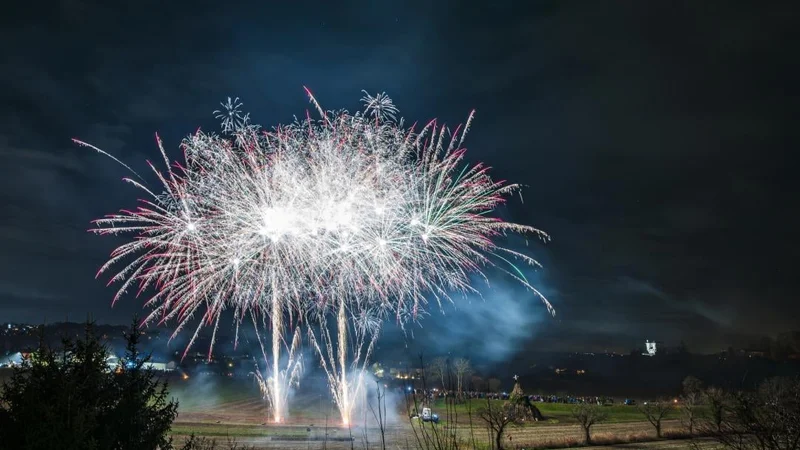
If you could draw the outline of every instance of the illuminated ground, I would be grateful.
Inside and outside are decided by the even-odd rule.
[[[350,429],[336,427],[337,414],[327,397],[317,393],[313,395],[300,395],[292,401],[291,417],[286,424],[278,426],[265,423],[266,411],[255,385],[247,380],[211,378],[204,380],[195,377],[188,381],[179,378],[170,380],[172,393],[180,402],[178,419],[173,427],[173,433],[178,443],[191,433],[224,442],[229,438],[235,438],[238,443],[261,449],[307,450],[312,449],[351,449],[351,443],[335,440],[353,436],[353,448],[364,449],[369,442],[369,448],[380,448],[380,432],[373,427],[364,435],[363,426],[355,426]],[[530,446],[538,448],[582,441],[582,432],[569,415],[569,405],[539,404],[540,408],[550,421],[520,428],[510,428],[507,434],[511,435],[510,448]],[[592,433],[597,438],[643,436],[656,437],[653,429],[639,414],[636,408],[621,406],[610,407],[612,423],[597,425]],[[398,414],[394,423],[386,431],[387,447],[396,449],[419,448],[415,434],[408,419]],[[688,448],[689,444],[686,440],[665,440],[635,444],[591,447],[595,449],[633,449],[674,450]],[[457,409],[459,423],[465,424],[458,437],[468,444],[460,448],[470,448],[473,436],[468,432],[469,408],[460,404]],[[488,448],[488,435],[477,419],[473,417],[475,448]],[[664,423],[664,433],[680,429],[679,421],[672,419]],[[700,441],[697,447],[705,449],[717,448],[712,442]],[[434,405],[435,412],[443,413],[444,407],[440,402]],[[476,400],[471,406],[476,409],[484,402]],[[293,439],[311,438],[316,440],[289,441]],[[323,444],[326,434],[331,440]]]
[[[349,428],[339,428],[337,412],[328,399],[321,395],[297,395],[290,407],[290,417],[284,425],[267,424],[265,407],[255,387],[244,381],[227,381],[222,383],[174,385],[173,391],[181,402],[179,416],[172,431],[178,440],[191,433],[216,438],[224,442],[228,437],[235,437],[238,443],[269,449],[351,448],[351,443],[340,441],[352,436],[355,448],[365,448],[368,441],[370,448],[380,448],[380,431],[372,425],[364,434],[363,417],[354,421],[362,423]],[[582,432],[570,417],[568,405],[541,404],[540,408],[549,421],[523,427],[509,428],[512,446],[557,446],[582,442]],[[617,437],[656,437],[653,427],[645,421],[635,407],[618,406],[609,407],[612,422],[596,426],[593,434],[599,439]],[[399,405],[392,425],[387,427],[386,436],[390,448],[417,448],[417,438],[410,422],[405,415],[403,405]],[[473,433],[468,432],[469,414],[467,405],[460,405],[457,410],[460,429],[458,433],[459,439],[471,446],[482,448],[488,443],[488,433],[477,418],[473,416]],[[647,448],[660,449],[687,448],[687,441],[662,441],[651,443],[639,443],[626,448]],[[680,430],[680,422],[672,419],[664,423],[664,433]],[[433,409],[444,416],[444,405],[436,404]],[[486,401],[476,401],[472,406],[476,409]],[[707,442],[702,448],[714,448]],[[329,441],[323,445],[326,435]]]

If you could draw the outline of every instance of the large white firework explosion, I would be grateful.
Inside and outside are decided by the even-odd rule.
[[[360,383],[350,381],[350,373],[359,378],[385,317],[392,315],[400,324],[419,317],[430,300],[440,304],[456,292],[474,291],[469,277],[490,267],[503,269],[538,296],[552,314],[551,305],[525,278],[512,261],[538,265],[531,257],[497,244],[495,238],[510,231],[550,239],[541,230],[488,216],[517,186],[492,180],[483,164],[469,166],[464,161],[463,139],[474,117],[452,132],[432,121],[417,132],[396,120],[397,109],[387,95],[364,96],[364,112],[324,111],[309,92],[317,117],[264,131],[249,122],[249,115],[242,115],[238,98],[222,104],[225,110],[215,112],[222,121],[223,136],[198,131],[183,141],[185,164],[172,164],[158,139],[166,169],[150,167],[162,186],[151,190],[141,181],[126,179],[147,194],[138,207],[96,221],[98,234],[131,233],[135,238],[117,248],[98,274],[117,268],[110,281],[121,283],[114,300],[132,288],[148,295],[147,306],[154,308],[144,322],[178,321],[177,333],[198,313],[201,317],[188,346],[192,345],[203,325],[211,325],[215,337],[223,309],[232,308],[237,326],[250,315],[254,324],[269,323],[272,333],[272,374],[265,381],[276,421],[285,416],[285,393],[295,374],[294,368],[279,369],[280,349],[294,347],[283,340],[284,335],[296,336],[296,330],[283,330],[286,316],[302,317],[308,325],[309,340],[321,358],[345,424]],[[332,338],[327,324],[329,317],[337,324]],[[348,336],[355,337],[355,345],[348,345]]]

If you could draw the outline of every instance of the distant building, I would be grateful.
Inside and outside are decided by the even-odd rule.
[[[174,370],[174,368],[172,369],[168,368],[168,363],[158,362],[146,362],[143,367],[151,369],[157,371],[169,371]]]
[[[176,366],[176,362],[163,363],[165,362],[155,362],[149,361],[143,364],[143,368],[150,369],[157,371],[170,371],[175,370]],[[115,356],[108,356],[106,359],[106,365],[110,371],[114,371],[121,370],[120,363],[120,359]]]
[[[106,359],[106,364],[107,368],[111,371],[115,371],[117,368],[119,364],[119,358],[115,356],[108,356]]]
[[[753,357],[760,358],[764,358],[768,356],[766,351],[758,349],[746,349],[741,351],[748,357],[753,358]]]
[[[422,374],[422,369],[416,368],[405,368],[407,369],[399,368],[390,368],[388,372],[390,378],[399,379],[410,379],[421,378]],[[383,374],[386,374],[385,369]]]
[[[643,355],[652,357],[656,355],[657,351],[656,343],[655,341],[651,342],[648,339],[646,342],[646,353],[641,354]]]

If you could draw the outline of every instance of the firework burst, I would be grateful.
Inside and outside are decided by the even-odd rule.
[[[229,134],[245,128],[249,122],[249,113],[242,113],[241,107],[243,106],[238,97],[232,100],[229,96],[226,102],[219,103],[223,109],[214,111],[215,118],[220,120],[223,133]]]
[[[319,116],[263,131],[241,113],[238,98],[222,104],[225,111],[217,111],[225,137],[199,132],[183,140],[184,164],[172,164],[158,139],[165,168],[150,166],[161,187],[153,190],[140,181],[126,180],[147,194],[138,207],[96,221],[98,234],[132,233],[136,238],[116,249],[97,274],[116,268],[109,281],[121,283],[114,301],[131,288],[148,295],[146,305],[154,308],[144,322],[177,321],[176,334],[198,314],[201,318],[189,342],[190,347],[204,326],[213,326],[212,347],[223,309],[232,308],[237,329],[246,317],[252,317],[255,327],[271,328],[271,372],[260,378],[264,395],[270,398],[276,421],[286,416],[285,394],[298,373],[293,354],[299,342],[297,330],[291,331],[291,344],[284,343],[286,317],[305,318],[310,342],[321,358],[344,423],[349,423],[353,402],[383,319],[391,315],[401,324],[418,318],[430,300],[440,305],[455,292],[474,292],[469,276],[495,266],[508,273],[537,295],[552,314],[551,305],[525,278],[511,260],[538,265],[531,257],[496,244],[496,238],[510,232],[550,239],[539,229],[503,221],[488,215],[518,187],[492,180],[485,165],[465,165],[462,144],[473,117],[453,132],[433,120],[418,132],[396,121],[397,109],[387,95],[364,96],[365,111],[352,114],[345,111],[326,111],[308,94]],[[289,367],[280,368],[280,355],[284,346],[289,353]]]

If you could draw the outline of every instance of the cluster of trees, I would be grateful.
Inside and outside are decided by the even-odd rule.
[[[765,380],[755,391],[727,391],[714,387],[705,388],[700,380],[690,376],[683,380],[683,392],[678,405],[682,422],[690,437],[701,436],[715,440],[725,448],[740,450],[758,449],[763,450],[800,450],[800,378],[773,378]],[[655,427],[657,435],[661,438],[661,422],[674,405],[667,401],[644,404],[641,409],[648,421]]]
[[[453,392],[461,396],[467,391],[499,393],[503,385],[502,381],[495,377],[485,378],[479,375],[471,364],[470,360],[462,357],[453,358],[437,357],[430,361],[426,366],[424,372],[429,386],[434,386],[443,390]]]
[[[160,382],[144,365],[147,359],[138,352],[140,331],[135,324],[132,331],[126,335],[127,342],[126,353],[122,359],[119,373],[110,372],[106,364],[107,350],[97,337],[92,325],[88,324],[83,338],[76,341],[65,340],[58,351],[43,343],[12,375],[4,384],[0,398],[0,431],[0,446],[16,449],[143,449],[170,448],[171,442],[167,434],[177,414],[177,402],[169,400],[166,384]]]
[[[56,349],[43,343],[13,372],[0,391],[0,449],[131,450],[169,450],[175,448],[169,432],[178,412],[178,402],[169,398],[166,382],[145,366],[150,356],[141,354],[139,348],[140,330],[135,320],[126,337],[126,352],[117,371],[110,371],[105,363],[108,353],[91,324],[87,324],[83,339],[66,340]],[[662,422],[676,408],[689,435],[714,439],[724,447],[733,449],[790,450],[800,449],[800,378],[776,378],[765,380],[755,391],[727,391],[714,387],[705,387],[698,378],[688,377],[683,381],[682,394],[677,404],[670,400],[645,403],[638,407],[646,420],[652,424],[658,437],[662,437]],[[496,448],[502,449],[504,432],[507,427],[538,419],[542,416],[516,383],[508,401],[498,402],[487,400],[486,406],[475,412],[490,429]],[[491,379],[485,387],[476,384],[469,360],[437,358],[425,369],[425,376],[445,390],[462,394],[467,390],[500,390],[499,380]],[[583,429],[587,445],[592,443],[591,431],[593,426],[608,419],[607,409],[595,403],[581,403],[573,406],[572,415]],[[219,448],[215,441],[192,437],[179,448],[183,450],[211,450]],[[240,448],[232,441],[226,448]]]
[[[52,449],[73,450],[169,450],[175,448],[169,432],[178,412],[178,403],[169,397],[167,384],[145,365],[149,359],[149,355],[142,355],[139,350],[140,328],[135,320],[126,337],[126,353],[116,371],[109,370],[107,363],[108,351],[98,337],[92,323],[87,324],[83,338],[75,340],[64,340],[57,350],[42,341],[37,349],[14,370],[9,380],[5,381],[0,391],[0,449],[29,450],[48,450]],[[216,442],[192,437],[180,447],[184,450],[209,450],[217,448]]]
[[[681,420],[690,437],[699,436],[713,439],[723,447],[738,450],[800,450],[800,378],[768,378],[753,391],[725,391],[716,387],[705,388],[700,380],[691,376],[684,379],[682,393],[678,404]],[[639,408],[655,429],[658,437],[662,437],[662,421],[676,405],[668,401],[646,403]]]
[[[800,354],[800,331],[794,331],[792,332],[783,332],[778,334],[776,338],[767,337],[763,337],[756,347],[758,349],[764,351],[766,355],[772,359],[780,361],[785,359],[789,356],[795,354]]]
[[[792,378],[774,378],[765,380],[756,390],[728,392],[713,388],[703,390],[699,397],[705,410],[702,414],[690,415],[694,419],[691,429],[698,434],[710,437],[726,448],[741,450],[753,449],[768,450],[800,450],[800,377]],[[688,413],[684,413],[684,419],[690,417]]]
[[[469,360],[464,358],[456,358],[451,360],[450,358],[439,357],[432,360],[426,369],[428,379],[437,381],[445,391],[453,391],[460,395],[467,389],[470,378],[474,371]]]
[[[679,402],[664,400],[643,403],[638,409],[655,430],[658,438],[662,438],[662,423],[677,409],[689,437],[701,436],[715,440],[724,448],[739,450],[800,450],[800,378],[774,378],[766,380],[754,391],[742,391],[728,392],[715,387],[704,387],[700,380],[690,376],[683,381],[682,392]],[[501,405],[482,410],[481,416],[495,433],[497,449],[503,448],[499,438],[506,426],[523,423],[525,419],[514,407],[514,402],[507,402]],[[593,426],[609,419],[606,407],[592,403],[579,403],[572,408],[572,415],[583,429],[587,445],[592,445],[591,430]]]

